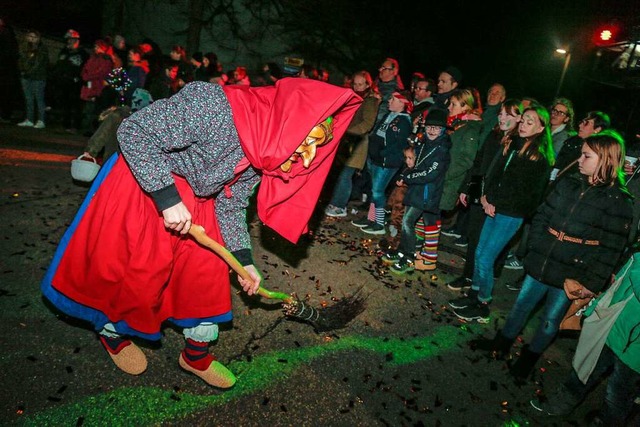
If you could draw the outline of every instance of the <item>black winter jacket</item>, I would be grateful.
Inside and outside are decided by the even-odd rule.
[[[537,160],[531,160],[526,157],[521,157],[517,152],[523,147],[524,139],[515,136],[506,154],[501,149],[496,153],[498,157],[487,172],[484,182],[484,193],[488,202],[496,207],[496,213],[512,217],[527,218],[534,214],[540,203],[546,186],[548,182],[551,169],[549,162],[542,156]]]
[[[374,165],[386,168],[400,168],[404,163],[404,155],[403,151],[408,145],[408,139],[412,129],[412,125],[409,115],[405,113],[400,113],[387,124],[385,122],[390,113],[387,113],[384,117],[371,132],[369,135],[369,147],[368,156]],[[385,137],[379,136],[378,131],[384,131]]]
[[[422,209],[429,212],[439,213],[439,205],[443,190],[445,173],[450,163],[450,157],[449,150],[451,146],[450,136],[445,133],[434,141],[427,140],[415,149],[416,155],[416,162],[415,167],[406,171],[401,178],[408,186],[403,202],[404,205]]]
[[[626,244],[632,220],[632,205],[630,195],[617,185],[589,185],[585,176],[573,175],[564,175],[558,179],[550,193],[533,218],[528,244],[528,252],[524,261],[526,273],[546,284],[562,289],[565,278],[571,278],[579,282],[592,292],[597,293],[609,283],[616,264]],[[569,240],[573,238],[600,242],[596,246],[566,240],[568,235]],[[553,234],[564,233],[565,239],[561,240]]]

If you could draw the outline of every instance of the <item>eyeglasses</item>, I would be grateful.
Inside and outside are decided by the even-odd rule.
[[[441,126],[437,126],[429,125],[424,128],[428,131],[439,131],[443,128]]]
[[[552,109],[551,110],[551,114],[554,115],[558,115],[567,117],[569,116],[568,112],[566,112],[559,110],[555,108],[554,108]]]
[[[385,67],[383,66],[379,68],[379,71],[387,70],[388,71],[394,70],[394,68],[392,67]]]
[[[428,88],[426,87],[414,87],[414,91],[418,91],[422,90],[423,91],[428,91]]]

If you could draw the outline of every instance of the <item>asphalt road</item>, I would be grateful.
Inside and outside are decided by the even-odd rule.
[[[0,341],[0,423],[9,424],[71,426],[75,425],[330,426],[419,426],[586,425],[603,396],[602,386],[568,419],[539,417],[527,402],[558,384],[569,370],[576,337],[562,336],[547,351],[532,380],[516,385],[503,362],[493,361],[470,347],[468,341],[482,335],[490,337],[500,326],[517,294],[504,287],[521,273],[507,270],[496,284],[492,321],[487,325],[460,323],[445,305],[455,294],[443,285],[453,277],[444,271],[397,278],[379,263],[376,253],[376,240],[352,227],[347,219],[324,218],[319,207],[311,233],[296,247],[261,227],[254,214],[249,216],[256,256],[269,288],[298,295],[318,307],[360,290],[367,298],[367,309],[346,328],[330,333],[316,333],[309,324],[284,319],[278,303],[234,293],[234,322],[223,326],[218,340],[210,350],[238,376],[238,383],[232,390],[219,394],[180,369],[176,361],[183,344],[181,332],[167,325],[161,343],[140,343],[150,362],[146,373],[134,378],[115,369],[90,328],[51,309],[42,298],[38,286],[60,239],[88,189],[73,182],[69,174],[70,160],[82,153],[86,138],[66,134],[58,129],[34,130],[5,124],[0,126]],[[457,269],[463,261],[458,255],[442,251],[441,261]],[[532,321],[523,338],[529,338],[536,321]],[[443,236],[443,242],[451,248],[452,240]]]

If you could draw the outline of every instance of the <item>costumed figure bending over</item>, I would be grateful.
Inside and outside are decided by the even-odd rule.
[[[229,268],[221,258],[198,244],[187,234],[192,223],[203,225],[209,235],[226,246],[246,268],[253,280],[238,280],[249,296],[257,291],[262,279],[253,261],[246,219],[246,208],[254,188],[258,182],[257,211],[262,222],[293,243],[304,233],[335,155],[338,144],[361,101],[351,90],[316,81],[290,78],[278,81],[275,86],[254,88],[197,82],[186,85],[177,95],[156,102],[126,119],[117,132],[122,155],[113,155],[103,166],[74,220],[63,237],[42,283],[43,294],[59,309],[69,315],[88,321],[94,326],[105,349],[119,369],[134,375],[141,374],[147,367],[146,355],[129,339],[133,336],[158,341],[162,323],[167,320],[184,330],[186,344],[178,359],[180,366],[215,387],[230,388],[235,382],[235,376],[208,353],[208,344],[218,338],[218,324],[232,319]]]

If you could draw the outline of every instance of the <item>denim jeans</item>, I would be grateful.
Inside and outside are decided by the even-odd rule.
[[[336,183],[330,203],[332,205],[341,208],[345,208],[347,205],[352,191],[353,183],[353,176],[357,169],[348,166],[344,166],[337,179]]]
[[[612,368],[612,372],[608,380],[604,402],[604,406],[601,413],[601,418],[605,426],[627,426],[625,422],[632,409],[634,398],[640,395],[640,374],[624,364],[610,348],[605,345],[593,371],[586,384],[581,382],[573,369],[569,378],[564,385],[577,404],[584,399],[589,392],[598,385],[603,376]]]
[[[386,198],[385,191],[391,180],[400,168],[386,168],[375,165],[369,160],[367,164],[371,175],[372,183],[372,201],[376,208],[384,208],[386,204]]]
[[[427,212],[419,208],[407,206],[402,221],[402,226],[400,243],[398,248],[398,250],[412,259],[414,258],[414,253],[416,250],[416,237],[415,226],[418,221],[422,216],[425,226],[431,225],[435,225],[439,219],[439,215],[429,212]]]
[[[515,234],[523,222],[522,218],[512,217],[496,213],[495,217],[486,216],[475,253],[475,258],[472,288],[479,291],[478,299],[483,302],[490,302],[492,298],[492,291],[494,284],[494,264],[496,259]]]
[[[521,291],[520,292],[506,320],[502,333],[506,338],[515,339],[524,326],[530,314],[542,298],[546,296],[545,304],[540,324],[529,347],[532,352],[541,353],[546,349],[556,336],[561,321],[566,313],[571,302],[567,297],[563,289],[547,285],[526,274]]]
[[[35,111],[34,106],[37,106],[38,112],[38,120],[45,121],[45,92],[46,80],[34,80],[21,78],[21,82],[25,99],[26,113],[26,119],[35,123]]]

